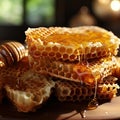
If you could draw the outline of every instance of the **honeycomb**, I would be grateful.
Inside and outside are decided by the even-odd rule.
[[[95,86],[91,86],[79,83],[74,82],[72,81],[60,80],[56,80],[56,85],[55,87],[56,91],[56,95],[59,101],[68,101],[77,102],[86,101],[84,100],[89,101],[94,98],[95,90]],[[116,96],[117,90],[119,87],[114,81],[114,79],[117,79],[113,77],[111,79],[113,79],[113,82],[109,83],[98,84],[97,89],[96,96],[97,100],[102,101],[106,100],[110,100],[114,97]],[[110,79],[110,77],[110,76],[107,78],[105,79]]]
[[[33,58],[38,59],[42,56],[44,56],[54,60],[60,60],[67,61],[65,60],[74,61],[83,61],[87,59],[90,59],[103,57],[117,54],[117,48],[119,47],[120,41],[114,34],[108,31],[98,27],[92,26],[84,26],[82,27],[69,28],[63,27],[53,27],[47,28],[43,27],[37,28],[30,28],[25,32],[26,34],[26,40],[28,47],[29,54],[33,57]]]
[[[90,85],[94,84],[96,79],[99,83],[100,82],[103,80],[100,78],[103,78],[107,76],[112,74],[114,68],[115,70],[116,66],[116,58],[114,57],[108,57],[95,60],[88,63],[78,63],[80,62],[75,63],[58,61],[54,61],[46,57],[42,57],[38,60],[36,60],[30,56],[29,57],[30,65],[34,70],[35,72],[40,73],[47,73],[51,75],[52,76],[68,80],[79,82],[83,82]]]
[[[54,83],[49,76],[39,75],[35,73],[30,69],[29,65],[28,56],[26,56],[21,60],[15,64],[14,64],[11,66],[5,67],[7,66],[0,67],[0,98],[1,100],[3,96],[2,91],[1,89],[5,89],[7,96],[12,102],[16,107],[18,111],[23,112],[28,112],[36,110],[37,107],[42,105],[50,96],[52,91],[53,86],[54,88]]]
[[[54,82],[49,78],[51,77],[47,78],[49,77],[43,75],[39,75],[35,73],[34,72],[29,70],[30,71],[25,72],[19,79],[19,84],[13,85],[9,84],[5,85],[5,89],[8,97],[16,107],[19,112],[25,112],[36,111],[36,109],[42,105],[47,101],[50,96],[52,92],[52,88],[54,87]]]

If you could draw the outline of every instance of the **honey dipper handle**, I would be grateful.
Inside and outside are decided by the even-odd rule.
[[[21,60],[25,55],[25,50],[26,52],[24,45],[18,42],[12,41],[8,42],[7,42],[0,45],[0,61],[4,63],[4,64],[8,66],[17,62]]]

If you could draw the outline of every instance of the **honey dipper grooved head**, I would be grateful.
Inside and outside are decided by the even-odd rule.
[[[13,41],[9,42],[7,42],[1,45],[0,46],[0,60],[4,62],[6,65],[10,65],[21,60],[25,55],[25,49],[24,45],[21,44],[21,43]]]

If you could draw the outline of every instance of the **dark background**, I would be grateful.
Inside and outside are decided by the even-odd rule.
[[[93,4],[94,0],[55,0],[54,4],[55,12],[54,19],[55,17],[54,23],[49,25],[45,25],[47,24],[43,22],[41,25],[41,23],[37,24],[34,26],[29,26],[25,21],[26,14],[25,10],[26,6],[26,1],[28,0],[23,0],[23,6],[24,10],[23,19],[23,24],[19,25],[20,26],[16,26],[8,25],[10,26],[0,25],[0,42],[2,42],[6,40],[16,40],[22,42],[26,41],[25,40],[25,30],[29,27],[34,27],[47,26],[45,27],[52,26],[70,26],[70,21],[78,12],[83,6],[87,7],[89,11],[89,14],[95,19],[96,23],[95,25],[100,26],[112,31],[115,34],[119,37],[120,35],[120,31],[119,16],[118,16],[114,19],[108,18],[110,19],[101,19],[97,16],[95,15],[92,4]],[[82,25],[84,25],[83,23]]]

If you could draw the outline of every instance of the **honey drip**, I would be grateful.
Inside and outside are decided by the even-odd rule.
[[[77,50],[78,54],[78,59],[79,63],[81,63],[81,59],[80,52],[81,51]]]
[[[98,103],[96,96],[97,90],[97,81],[95,85],[95,90],[94,97],[88,104],[87,108],[80,112],[82,118],[86,118],[86,110],[93,110],[97,108],[99,104]]]
[[[86,110],[84,110],[80,112],[82,118],[85,118],[86,116]]]
[[[96,109],[98,106],[99,105],[96,97],[97,91],[97,80],[95,80],[95,90],[94,97],[88,104],[87,109],[90,110]]]
[[[86,57],[85,50],[81,51],[84,53],[81,54],[79,50],[80,49],[77,50],[78,54],[78,59],[79,63],[86,62],[87,57],[86,59]]]
[[[95,80],[95,89],[94,98],[88,103],[87,108],[81,111],[80,113],[82,118],[86,118],[86,110],[93,110],[97,108],[99,104],[98,103],[96,96],[97,92],[97,80]]]
[[[87,109],[90,110],[96,109],[98,106],[98,102],[96,98],[93,98],[88,104],[88,105]]]
[[[88,103],[87,108],[86,108],[80,112],[82,118],[86,118],[86,110],[93,110],[97,108],[99,104],[98,103],[96,96],[97,92],[97,80],[95,80],[95,89],[94,98]]]

